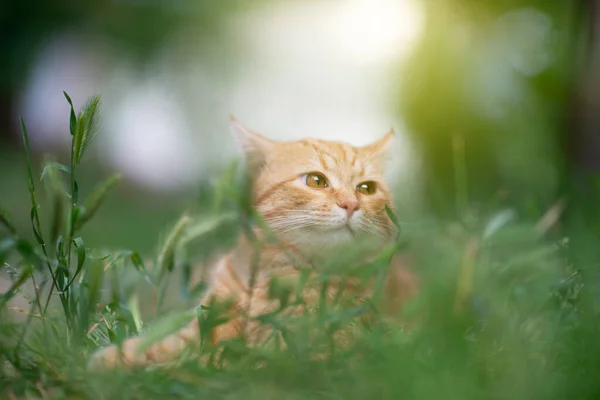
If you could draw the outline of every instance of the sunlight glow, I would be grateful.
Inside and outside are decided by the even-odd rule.
[[[423,13],[416,1],[400,0],[351,0],[343,3],[339,8],[335,23],[331,23],[332,33],[342,50],[367,63],[373,63],[390,62],[410,50],[410,46],[420,31],[423,23]]]

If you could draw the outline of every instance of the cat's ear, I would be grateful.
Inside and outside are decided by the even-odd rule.
[[[397,182],[403,169],[402,164],[405,159],[402,149],[398,147],[399,143],[398,137],[395,133],[392,127],[386,134],[376,141],[362,148],[365,158],[377,168],[387,182]]]
[[[387,160],[391,155],[391,151],[395,135],[393,128],[391,128],[384,136],[375,142],[364,147],[363,146],[363,150],[372,156],[377,157],[383,160]]]
[[[267,153],[274,147],[275,142],[262,136],[259,134],[248,129],[239,122],[235,117],[231,116],[230,119],[230,132],[246,159],[248,166],[252,168],[258,168],[264,164]]]

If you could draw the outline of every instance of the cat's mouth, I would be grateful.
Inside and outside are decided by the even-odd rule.
[[[351,228],[349,224],[346,224],[345,227],[354,239],[356,237],[355,235],[355,231]]]
[[[336,233],[340,233],[344,232],[350,234],[354,240],[356,237],[357,232],[353,229],[351,228],[349,224],[345,224],[343,225],[339,225],[334,227],[330,227],[326,228],[325,232]]]

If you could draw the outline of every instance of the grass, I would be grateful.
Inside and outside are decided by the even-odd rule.
[[[593,269],[573,261],[570,239],[558,227],[563,203],[530,221],[507,209],[476,213],[468,207],[467,184],[459,152],[455,156],[462,193],[457,194],[458,219],[450,221],[429,217],[426,231],[404,229],[394,252],[410,252],[425,285],[421,294],[406,306],[406,315],[419,315],[418,325],[408,332],[383,317],[361,327],[359,336],[348,349],[330,347],[331,335],[363,310],[343,306],[322,310],[315,316],[289,320],[277,312],[263,318],[276,331],[285,333],[289,346],[285,351],[273,346],[251,348],[237,339],[216,347],[200,346],[200,354],[184,354],[177,364],[166,367],[89,373],[85,368],[88,355],[98,348],[147,331],[149,340],[156,340],[186,322],[204,283],[192,280],[192,265],[232,246],[238,234],[262,222],[250,205],[246,181],[234,164],[214,184],[204,187],[195,207],[188,209],[159,242],[155,258],[129,249],[88,249],[81,229],[102,210],[101,205],[121,179],[116,174],[107,178],[86,198],[79,197],[78,171],[86,150],[94,136],[100,101],[94,97],[77,114],[71,103],[70,126],[72,141],[70,166],[49,161],[38,174],[31,166],[26,125],[22,120],[33,241],[16,229],[8,212],[0,206],[0,260],[11,279],[11,286],[0,296],[0,398],[85,399],[223,398],[230,399],[317,399],[527,399],[598,398],[600,385],[594,374],[600,359],[600,343],[597,339],[598,322]],[[339,273],[349,273],[346,254],[329,263]],[[220,322],[210,313],[200,321],[207,330]],[[166,301],[175,287],[179,296],[178,307]],[[284,304],[287,290],[274,288],[272,293]],[[311,357],[325,347],[329,353],[325,359]],[[39,204],[41,187],[51,202]],[[15,301],[27,297],[26,307],[16,308]],[[385,271],[386,263],[381,261],[371,272]],[[318,334],[310,337],[304,333],[316,327]],[[222,349],[221,360],[212,356]],[[150,294],[144,299],[140,286]],[[290,323],[302,329],[288,330]],[[388,211],[395,222],[402,220]]]

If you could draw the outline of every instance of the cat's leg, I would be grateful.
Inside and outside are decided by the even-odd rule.
[[[200,323],[196,317],[187,326],[144,349],[141,348],[142,339],[138,337],[129,338],[119,346],[111,345],[101,349],[93,354],[88,364],[89,369],[94,370],[119,366],[136,366],[150,364],[160,364],[172,361],[188,346],[199,345],[200,339]],[[240,307],[238,303],[243,302],[244,294],[247,290],[243,283],[232,268],[228,257],[224,257],[218,264],[210,287],[201,304],[206,305],[218,303],[229,303],[231,311],[235,312]],[[211,342],[215,343],[225,339],[235,337],[239,331],[239,319],[232,315],[226,315],[232,318],[223,324],[212,328],[209,334]]]
[[[88,364],[88,369],[95,370],[119,366],[124,367],[129,367],[153,364],[163,364],[172,361],[182,354],[183,350],[188,347],[192,348],[200,344],[200,325],[198,318],[194,318],[188,325],[163,339],[158,341],[143,349],[141,348],[142,338],[138,337],[128,338],[121,346],[111,345],[101,349],[93,354]],[[227,319],[227,321],[211,328],[207,337],[213,345],[221,341],[234,338],[241,332],[243,323],[239,313],[241,303],[239,299],[235,300],[231,297],[225,298],[218,298],[213,294],[203,303],[215,305],[220,302],[229,305],[227,312],[219,312],[218,317]],[[204,315],[210,315],[211,311],[203,311]]]
[[[93,354],[88,364],[89,370],[98,370],[118,366],[129,367],[157,363],[157,364],[169,362],[179,355],[188,346],[198,342],[199,334],[199,325],[197,320],[194,320],[185,327],[163,339],[142,350],[140,345],[142,340],[141,336],[127,339],[121,346],[113,345],[102,348]]]

